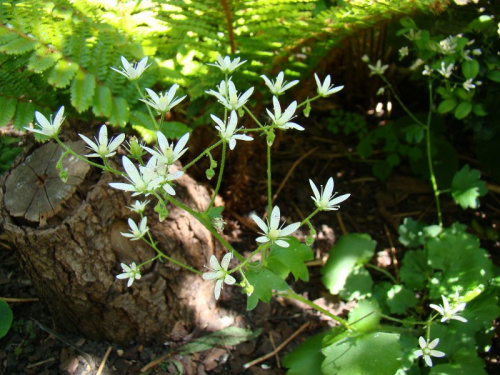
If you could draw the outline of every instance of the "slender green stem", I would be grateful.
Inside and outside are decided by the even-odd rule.
[[[158,255],[175,264],[194,273],[201,275],[203,273],[202,272],[195,269],[167,255],[160,251],[154,242],[151,242],[144,238],[143,237],[143,241],[156,251]]]
[[[225,139],[222,139],[222,153],[217,183],[216,187],[214,191],[210,202],[205,211],[206,214],[209,211],[213,204],[221,186],[224,169],[225,164],[226,154],[227,143]]]
[[[244,105],[242,108],[244,109],[254,121],[258,126],[262,128],[264,126],[261,123],[249,109]]]
[[[384,314],[380,314],[380,316],[384,319],[392,321],[405,325],[428,325],[429,322],[415,321],[411,321],[398,319]]]
[[[303,220],[302,219],[301,226],[304,225],[304,224],[309,222],[310,224],[310,219],[314,216],[320,211],[322,210],[320,208],[316,208],[308,217]]]
[[[225,247],[228,251],[233,253],[239,260],[243,262],[246,259],[230,245],[213,227],[208,219],[203,214],[196,211],[185,205],[169,195],[167,195],[166,198],[168,201],[187,212],[197,219],[206,229],[210,231],[213,236]]]
[[[297,105],[297,109],[307,104],[307,102],[311,102],[316,100],[320,98],[321,97],[323,96],[320,95],[318,95],[310,99],[308,99]]]
[[[401,99],[394,89],[390,82],[385,78],[385,76],[379,74],[379,76],[384,82],[391,91],[393,93],[394,97],[406,113],[419,125],[425,128],[425,124],[420,121],[406,106]]]
[[[433,164],[432,154],[431,139],[431,130],[430,132],[433,101],[432,94],[432,84],[429,80],[429,108],[427,120],[427,123],[425,127],[426,137],[426,146],[427,158],[430,176],[431,182],[433,189],[435,199],[439,225],[443,227],[442,215],[439,197],[440,193],[434,171]]]
[[[253,257],[261,251],[263,246],[268,246],[267,244],[263,244],[259,246],[258,247],[258,248],[251,253],[247,258],[236,267],[231,270],[230,273],[235,272],[241,269],[249,263]]]
[[[213,145],[206,149],[199,155],[189,163],[185,166],[184,166],[182,170],[185,171],[193,165],[198,161],[205,155],[209,153],[211,150],[215,148],[223,142],[223,140],[221,139]]]
[[[271,147],[268,143],[267,146],[267,172],[268,202],[268,216],[270,219],[272,208],[272,189],[271,182],[272,174],[271,165],[272,167],[271,158]]]
[[[101,169],[105,171],[110,172],[117,175],[124,176],[124,174],[123,173],[108,166],[95,163],[80,155],[70,148],[65,144],[56,136],[54,138],[57,142],[63,149],[76,157],[80,160],[88,164]]]
[[[394,284],[398,285],[399,283],[389,272],[382,268],[376,266],[370,263],[365,263],[364,265],[369,268],[376,270],[381,273],[388,277]]]
[[[290,290],[284,292],[277,292],[276,294],[283,297],[291,299],[297,300],[307,305],[313,309],[331,318],[339,323],[344,326],[348,331],[353,329],[347,321],[333,314],[327,310],[318,305],[311,301],[297,294]]]
[[[149,105],[145,104],[149,113],[149,114],[153,121],[157,130],[161,129],[157,122],[156,118],[153,114],[151,109]],[[140,88],[137,82],[138,81],[135,81],[133,82],[142,100],[143,99],[145,102],[147,99]]]

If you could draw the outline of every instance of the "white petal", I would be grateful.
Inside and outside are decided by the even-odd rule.
[[[314,196],[316,196],[312,199],[318,201],[322,198],[319,191],[314,183],[311,179],[309,179],[310,185],[313,191]]]
[[[419,339],[419,344],[422,349],[427,347],[427,343],[425,339],[423,338],[425,337],[420,336]]]
[[[256,238],[256,242],[261,243],[265,243],[270,241],[270,239],[269,238],[265,236],[261,236],[261,237]]]
[[[37,111],[35,111],[35,117],[38,123],[42,128],[46,128],[51,126],[50,123],[46,117],[41,113]]]
[[[351,194],[346,194],[339,196],[329,201],[329,206],[336,205],[344,201],[349,198]]]
[[[278,228],[280,219],[280,210],[278,206],[275,206],[272,211],[271,216],[269,228],[271,229],[275,229]]]
[[[53,120],[53,122],[54,126],[58,128],[61,124],[64,119],[63,120],[64,110],[64,106],[61,106],[57,113],[56,114]]]
[[[219,272],[207,272],[202,274],[202,278],[205,280],[213,280],[218,278],[219,274]]]
[[[226,253],[221,262],[221,267],[225,270],[227,270],[230,262],[232,258],[232,253]]]
[[[220,279],[216,281],[214,292],[215,299],[218,300],[220,296],[221,291],[223,284],[223,280]]]
[[[300,222],[296,222],[296,223],[291,224],[284,228],[280,230],[280,236],[287,236],[291,234],[297,230],[299,228],[301,224]]]
[[[97,152],[98,151],[98,147],[96,143],[95,143],[87,137],[86,136],[82,134],[78,134],[93,150]]]
[[[209,260],[210,264],[212,269],[216,271],[220,270],[221,268],[217,259],[215,256],[216,255],[212,255]]]
[[[334,181],[332,177],[330,177],[325,187],[323,195],[328,199],[331,197],[334,189]]]
[[[115,139],[114,138],[108,146],[108,150],[110,151],[114,151],[115,150],[122,144],[125,139],[125,134],[121,133],[123,134],[118,135]]]
[[[109,183],[110,186],[116,189],[127,191],[136,191],[135,186],[131,184],[121,183]]]
[[[439,338],[437,338],[435,339],[429,343],[427,347],[430,349],[432,349],[437,346],[439,342]]]
[[[102,125],[99,131],[98,138],[99,144],[107,146],[108,140],[108,134],[106,125]]]
[[[186,133],[181,137],[174,148],[174,154],[179,154],[185,146],[189,139],[190,135],[190,133]],[[181,153],[179,156],[182,155]]]
[[[232,284],[236,283],[236,279],[232,276],[230,275],[226,275],[224,279],[224,282],[229,285],[234,285]]]
[[[281,107],[279,102],[276,96],[273,96],[273,103],[274,111],[274,115],[278,120],[281,116]]]
[[[427,365],[427,366],[432,367],[433,364],[431,359],[430,356],[426,355],[423,356],[425,357],[423,357]]]
[[[268,229],[267,225],[264,222],[261,218],[254,214],[250,215],[251,219],[255,221],[255,222],[264,233],[267,233]]]
[[[286,241],[279,239],[275,241],[275,244],[279,246],[284,248],[288,248],[289,246],[289,245]]]
[[[141,177],[137,169],[133,163],[126,156],[122,156],[122,163],[125,170],[130,179],[136,184],[142,181]]]

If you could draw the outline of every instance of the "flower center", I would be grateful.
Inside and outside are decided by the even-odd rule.
[[[279,238],[280,234],[280,231],[277,229],[272,229],[268,232],[267,236],[270,240],[275,241]]]

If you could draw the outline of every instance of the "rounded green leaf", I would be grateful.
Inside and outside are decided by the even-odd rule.
[[[487,78],[494,82],[500,83],[500,70],[490,70],[492,71],[488,71],[486,75]]]
[[[438,113],[443,114],[450,112],[456,107],[456,100],[452,98],[444,100],[439,104],[439,105],[437,109],[438,111]]]
[[[472,104],[469,102],[461,102],[457,107],[454,112],[455,118],[459,119],[459,120],[464,118],[469,115],[472,110]]]
[[[326,357],[322,364],[322,374],[349,375],[394,375],[401,365],[402,350],[399,340],[399,334],[380,332],[373,332],[368,334],[355,337],[350,337],[335,343],[323,349],[323,353]]]
[[[477,75],[479,72],[479,64],[477,60],[471,60],[469,61],[464,61],[462,64],[462,72],[466,80],[467,79],[474,79]]]
[[[0,301],[0,338],[4,337],[6,335],[10,328],[12,324],[13,319],[13,315],[12,311],[9,306],[5,301],[1,300]]]

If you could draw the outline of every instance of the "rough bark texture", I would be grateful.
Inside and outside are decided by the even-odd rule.
[[[127,289],[126,280],[116,280],[116,275],[122,272],[120,263],[142,262],[154,257],[154,251],[141,241],[130,241],[119,233],[129,231],[126,219],[131,216],[137,223],[138,217],[127,208],[132,202],[129,195],[108,187],[112,176],[95,171],[85,172],[81,184],[70,190],[61,181],[57,190],[51,185],[51,194],[60,194],[64,189],[66,196],[59,201],[62,208],[55,208],[51,219],[41,214],[39,221],[32,222],[8,211],[5,196],[13,197],[11,189],[20,189],[11,176],[19,168],[27,168],[34,158],[28,158],[3,176],[0,182],[0,227],[16,246],[22,267],[31,279],[41,297],[48,305],[53,315],[55,325],[63,330],[78,331],[95,340],[109,340],[114,342],[164,340],[175,336],[176,332],[192,329],[194,325],[204,328],[218,328],[220,322],[213,295],[213,285],[173,264],[155,261],[142,269],[142,278]],[[148,222],[153,236],[165,253],[201,271],[217,248],[210,233],[190,215],[175,207],[169,207],[170,213],[165,222],[159,223],[156,213],[149,214]],[[179,198],[187,205],[202,210],[209,202],[209,193],[189,177],[184,175],[177,183],[176,190]],[[17,200],[27,199],[20,194]],[[97,182],[91,182],[94,174]]]

